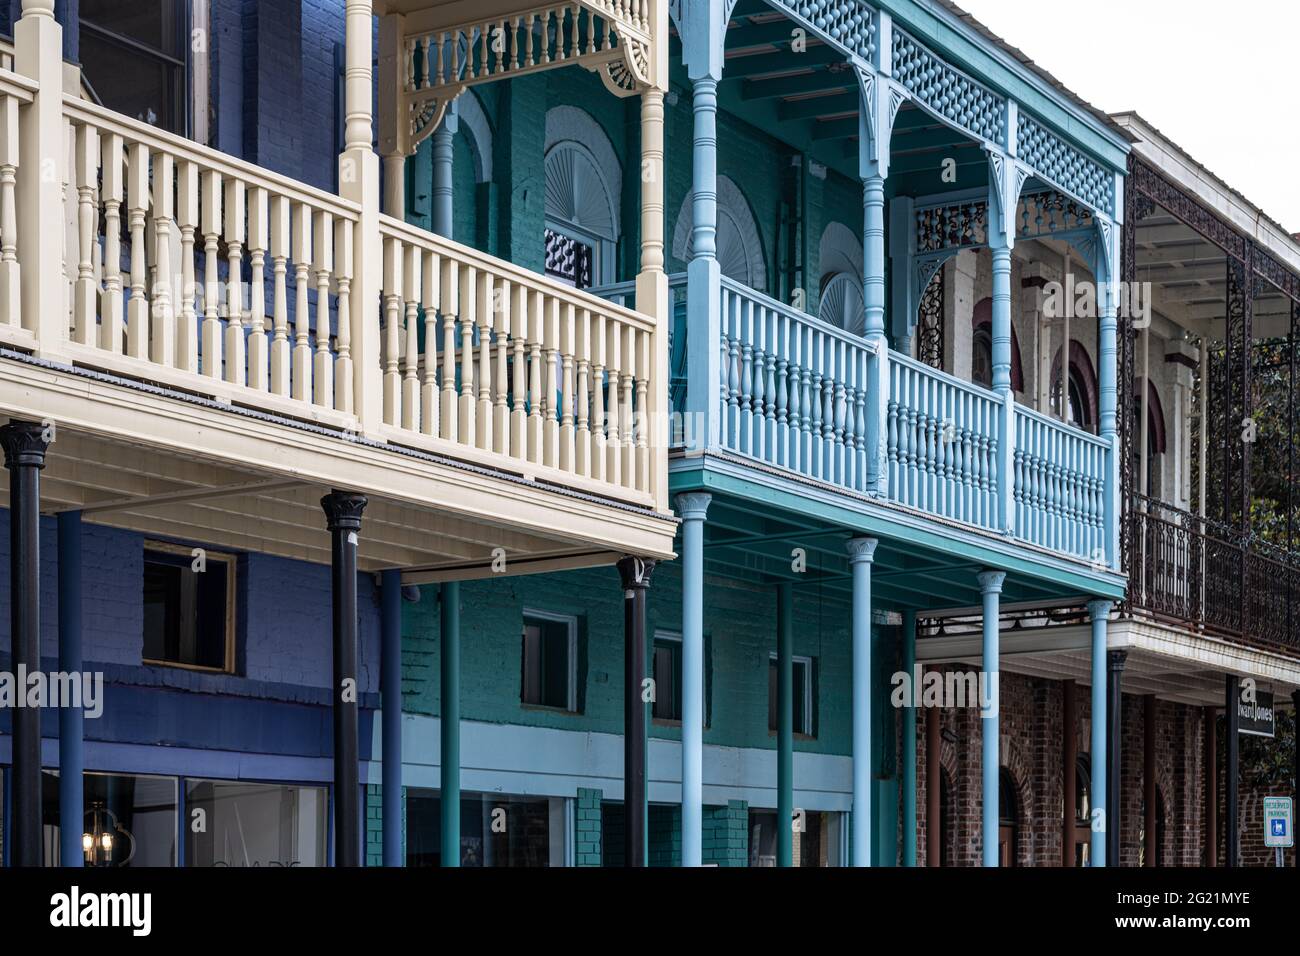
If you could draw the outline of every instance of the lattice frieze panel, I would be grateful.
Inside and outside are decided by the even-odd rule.
[[[1078,197],[1096,209],[1108,212],[1112,211],[1114,178],[1105,168],[1065,142],[1025,113],[1019,113],[1017,130],[1017,156],[1039,175]]]
[[[1004,142],[1006,119],[1006,100],[941,60],[905,32],[894,29],[892,50],[893,76],[915,99],[943,117],[981,139],[998,143]]]

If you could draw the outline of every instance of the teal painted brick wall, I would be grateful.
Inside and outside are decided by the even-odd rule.
[[[598,867],[602,865],[602,838],[601,813],[602,791],[598,789],[578,788],[576,792],[575,811],[575,865],[579,867]]]
[[[744,867],[748,865],[748,805],[746,801],[732,800],[726,806],[705,808],[703,822],[702,860],[706,864],[715,864],[722,867]]]
[[[384,824],[382,804],[382,785],[368,783],[365,787],[364,851],[365,855],[365,866],[370,867],[381,867],[383,863],[383,836]],[[402,817],[400,823],[402,827],[402,854],[405,859],[406,839],[405,819],[406,815],[406,788],[402,787]]]
[[[462,715],[463,719],[611,733],[622,732],[623,607],[616,570],[600,569],[462,583]],[[775,647],[775,591],[720,578],[710,578],[706,588],[705,626],[712,658],[705,665],[711,676],[710,721],[704,732],[705,743],[741,747],[775,748],[775,736],[768,731],[768,660]],[[851,750],[851,666],[848,606],[819,601],[815,592],[796,597],[795,653],[816,658],[818,675],[818,733],[815,739],[797,739],[796,750],[847,755]],[[587,665],[578,675],[583,713],[574,714],[527,707],[520,703],[520,638],[524,608],[578,616]],[[403,605],[403,702],[408,713],[438,714],[439,618],[436,586],[424,586],[420,603]],[[681,631],[680,568],[671,563],[656,570],[648,604],[648,630]],[[680,740],[679,727],[652,721],[651,736]]]
[[[647,864],[653,867],[676,867],[681,865],[681,808],[677,805],[651,805],[648,810],[647,827],[648,845]]]

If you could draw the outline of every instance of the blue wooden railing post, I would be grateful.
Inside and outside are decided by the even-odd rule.
[[[702,866],[703,793],[702,784],[704,710],[704,650],[703,627],[704,590],[704,525],[711,496],[705,493],[679,494],[674,501],[682,521],[682,715],[681,864],[686,867]]]
[[[402,866],[403,825],[402,810],[402,757],[401,734],[402,715],[401,684],[401,569],[384,569],[381,576],[381,654],[380,677],[381,688],[382,818],[382,863],[387,867]]]
[[[82,642],[82,550],[81,546],[82,516],[80,511],[69,511],[58,514],[58,646],[59,670],[79,680],[83,669]],[[60,828],[60,866],[79,867],[84,865],[82,842],[84,805],[83,786],[84,757],[83,742],[83,709],[75,707],[63,707],[59,712],[59,815],[64,824]]]
[[[458,129],[458,114],[455,101],[447,107],[439,127],[432,136],[433,195],[432,210],[432,232],[448,238],[453,238],[453,144],[454,136]]]
[[[997,527],[1007,535],[1015,532],[1013,503],[1014,483],[1013,467],[1015,444],[1014,413],[1014,396],[1011,377],[1012,324],[1011,319],[1011,254],[1014,243],[1016,214],[1021,189],[1028,174],[1028,169],[1015,161],[1014,155],[990,149],[990,192],[988,204],[988,242],[992,256],[992,327],[991,332],[993,389],[1002,401],[997,432],[997,453],[995,457],[997,500]]]
[[[1113,570],[1120,571],[1120,496],[1119,461],[1121,452],[1117,427],[1117,322],[1120,226],[1102,214],[1096,217],[1100,253],[1097,257],[1096,275],[1102,287],[1098,296],[1100,311],[1098,338],[1099,418],[1099,435],[1108,447],[1103,496],[1104,557],[1104,562]],[[1115,203],[1116,209],[1123,208],[1122,200],[1118,197]],[[1117,179],[1116,192],[1123,188]]]
[[[717,256],[717,87],[722,75],[724,42],[727,23],[721,4],[707,0],[682,0],[676,25],[683,40],[683,61],[693,85],[693,160],[691,258],[688,265],[687,306],[688,347],[687,358],[687,392],[684,437],[688,452],[700,452],[720,443],[723,393],[721,297],[721,274]]]
[[[905,705],[902,715],[902,768],[903,824],[902,863],[904,867],[915,867],[917,863],[917,708],[909,702]],[[903,669],[911,681],[915,676],[916,654],[916,610],[905,610],[902,617]]]
[[[1090,867],[1104,867],[1106,863],[1106,841],[1108,823],[1107,788],[1107,624],[1112,602],[1098,599],[1088,602],[1091,626],[1091,706],[1090,721],[1091,731],[1090,774],[1091,778]]]
[[[871,805],[872,780],[871,701],[872,692],[871,627],[871,567],[878,540],[873,538],[853,538],[847,544],[850,560],[852,580],[852,763],[851,865],[855,867],[869,867],[871,859],[871,835],[874,828]]]
[[[988,708],[984,709],[985,700],[981,702],[982,770],[982,860],[985,867],[999,867],[1000,812],[999,808],[1000,754],[999,632],[1000,628],[1000,594],[1006,576],[1005,572],[989,570],[977,574],[982,596],[982,664],[988,692]]]

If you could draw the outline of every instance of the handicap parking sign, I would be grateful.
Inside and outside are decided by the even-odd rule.
[[[1292,799],[1288,797],[1264,797],[1265,845],[1269,847],[1290,847],[1294,845],[1294,835],[1292,825]]]

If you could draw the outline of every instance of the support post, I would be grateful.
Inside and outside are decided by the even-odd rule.
[[[1218,863],[1217,840],[1218,796],[1217,749],[1217,721],[1216,708],[1207,705],[1203,712],[1204,726],[1204,763],[1205,775],[1203,788],[1205,805],[1204,832],[1204,866],[1211,868],[1216,867]]]
[[[1091,776],[1090,867],[1103,867],[1107,865],[1107,831],[1111,825],[1108,802],[1106,744],[1107,738],[1107,672],[1106,668],[1107,638],[1107,624],[1113,602],[1106,600],[1094,600],[1087,603],[1091,626],[1091,696],[1090,719],[1090,772]]]
[[[1159,849],[1157,830],[1157,790],[1155,776],[1156,745],[1155,740],[1156,699],[1153,694],[1144,695],[1144,711],[1143,730],[1144,736],[1143,759],[1144,807],[1144,867],[1155,867],[1158,861]]]
[[[625,865],[629,867],[644,867],[646,858],[646,710],[642,694],[646,667],[645,617],[647,593],[655,561],[628,556],[618,562],[624,601],[624,803],[625,828],[624,841]]]
[[[59,671],[78,679],[83,670],[82,635],[81,511],[69,511],[58,514],[58,611]],[[80,867],[84,865],[84,852],[81,844],[82,828],[79,824],[84,814],[83,774],[84,770],[83,737],[84,711],[77,707],[64,707],[59,710],[59,821],[78,821],[78,825],[60,825],[60,865],[64,867]]]
[[[1014,533],[1013,472],[1015,434],[1014,397],[1012,377],[1011,261],[1016,229],[1016,213],[1020,192],[1028,171],[1010,155],[991,150],[989,154],[988,243],[992,258],[992,299],[991,332],[992,387],[1000,399],[996,465],[997,491],[997,527],[1006,534]]]
[[[872,668],[871,651],[871,568],[878,541],[873,538],[853,538],[847,544],[851,564],[852,586],[852,766],[851,866],[868,867],[871,861],[871,840],[873,825],[871,799],[873,780],[871,727]]]
[[[1225,803],[1224,821],[1225,839],[1225,857],[1223,865],[1228,869],[1239,866],[1239,719],[1240,681],[1237,675],[1229,674],[1225,680],[1225,748],[1224,785]]]
[[[1126,650],[1109,650],[1108,654],[1109,684],[1109,698],[1107,710],[1108,724],[1108,760],[1107,783],[1108,787],[1107,854],[1111,866],[1120,866],[1121,820],[1120,816],[1122,753],[1122,674],[1127,655]]]
[[[638,450],[637,484],[650,492],[656,508],[666,510],[668,500],[668,474],[669,416],[667,383],[670,376],[669,339],[673,321],[664,251],[665,189],[664,137],[666,80],[641,91],[641,229],[640,268],[636,281],[636,309],[654,319],[655,324],[650,343],[649,368],[650,381],[659,385],[648,389],[637,428],[647,436],[648,450]],[[655,42],[654,47],[661,60],[656,72],[661,78],[667,75],[667,42]],[[659,4],[656,9],[662,18],[657,36],[667,37],[667,4]]]
[[[334,490],[321,499],[331,537],[333,670],[334,844],[335,867],[361,866],[358,737],[357,638],[358,623],[357,590],[357,557],[358,535],[367,498],[363,495]]]
[[[996,867],[1000,864],[999,853],[1000,818],[999,813],[999,779],[1000,775],[999,662],[1000,596],[1006,576],[1005,572],[988,570],[977,575],[982,597],[982,665],[987,682],[991,706],[981,712],[982,758],[982,846],[983,867]]]
[[[1293,713],[1293,808],[1300,807],[1300,688],[1292,692]],[[1293,867],[1300,867],[1300,848],[1295,848],[1293,852]],[[1296,308],[1293,303],[1293,315]]]
[[[447,106],[439,127],[432,135],[432,232],[450,239],[453,234],[454,199],[453,194],[453,148],[454,136],[458,129],[458,105],[454,102]]]
[[[916,867],[917,860],[917,711],[913,701],[907,701],[902,712],[902,806],[903,824],[902,861],[903,867]],[[902,660],[903,670],[911,680],[920,675],[916,673],[916,611],[907,609],[902,616]],[[919,680],[913,684],[914,694],[919,687]]]
[[[1105,558],[1111,570],[1120,571],[1120,462],[1122,451],[1118,427],[1118,291],[1120,230],[1112,220],[1098,216],[1098,280],[1105,283],[1098,297],[1099,318],[1098,335],[1098,377],[1099,435],[1108,449],[1103,500],[1103,521],[1105,540]],[[1126,389],[1133,383],[1125,383]]]
[[[778,733],[777,766],[777,866],[782,867],[793,867],[793,590],[793,583],[788,581],[779,583],[777,590],[777,712]]]
[[[15,674],[40,672],[40,555],[39,540],[40,472],[44,466],[47,447],[43,426],[35,422],[11,421],[0,428],[0,443],[3,447],[5,466],[9,471],[10,503],[11,666]],[[12,712],[12,810],[10,863],[14,866],[42,866],[41,737],[39,708],[15,707]]]
[[[1062,866],[1075,867],[1075,832],[1078,813],[1077,796],[1077,685],[1073,679],[1063,681],[1062,776],[1062,788],[1064,807],[1062,826]]]
[[[939,868],[942,863],[942,842],[944,838],[942,824],[941,733],[939,708],[926,709],[926,774],[927,798],[926,867]]]
[[[703,628],[704,586],[704,524],[711,496],[702,492],[678,495],[675,502],[682,521],[682,590],[683,612],[682,641],[682,721],[681,863],[688,868],[702,866],[703,803],[702,798],[703,727],[704,721],[704,651]]]
[[[441,737],[440,766],[441,866],[446,867],[460,867],[460,815],[461,793],[460,770],[460,609],[459,581],[442,582],[440,593],[440,723]]]
[[[381,577],[381,660],[382,736],[382,856],[384,867],[402,866],[402,749],[401,734],[402,712],[401,689],[401,569],[385,569]]]

